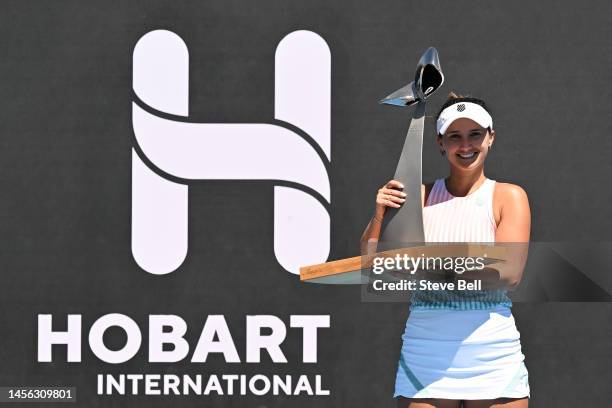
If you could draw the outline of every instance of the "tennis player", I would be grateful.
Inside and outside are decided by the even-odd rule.
[[[475,291],[415,292],[412,297],[396,376],[395,393],[400,408],[478,408],[491,407],[528,408],[529,384],[518,332],[511,311],[511,301],[506,295],[507,289],[516,286],[521,278],[526,256],[527,243],[515,250],[515,267],[497,270],[497,289]],[[528,243],[530,235],[530,211],[527,195],[521,187],[488,179],[484,173],[484,163],[495,139],[492,116],[483,100],[451,94],[436,117],[437,141],[441,154],[446,157],[450,166],[450,176],[422,186],[423,222],[426,242],[465,242]],[[378,241],[384,216],[388,207],[399,208],[405,201],[419,198],[407,197],[400,182],[392,179],[377,191],[375,212],[362,237],[362,244]]]

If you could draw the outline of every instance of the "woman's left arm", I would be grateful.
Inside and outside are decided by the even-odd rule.
[[[520,283],[527,258],[529,246],[531,219],[530,209],[527,194],[521,187],[512,184],[502,183],[496,191],[495,198],[499,203],[499,211],[500,217],[495,236],[495,242],[507,248],[508,261],[499,267],[495,267],[499,274],[499,278],[510,288],[514,288]]]
[[[490,290],[501,289],[513,289],[520,283],[528,254],[530,233],[530,209],[526,193],[521,187],[511,184],[497,183],[494,198],[496,205],[496,222],[498,222],[495,237],[495,245],[506,247],[506,262],[487,266],[481,270],[466,271],[460,278],[470,280],[480,280],[484,289]]]

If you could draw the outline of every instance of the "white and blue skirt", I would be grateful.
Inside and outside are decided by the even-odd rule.
[[[509,307],[500,306],[489,309],[461,310],[435,309],[416,309],[412,310],[406,323],[400,359],[397,372],[394,397],[470,400],[505,398],[521,398],[529,396],[528,374],[524,362],[524,356],[521,350],[520,337]]]

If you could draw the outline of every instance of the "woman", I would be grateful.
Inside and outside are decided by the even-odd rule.
[[[492,407],[523,408],[528,406],[529,386],[519,336],[510,310],[511,304],[504,289],[516,286],[520,280],[526,258],[527,244],[513,245],[507,249],[514,262],[495,270],[496,283],[488,286],[496,289],[467,292],[415,292],[411,302],[396,379],[395,395],[398,399],[398,407],[407,408],[439,407],[444,408],[471,408]],[[447,157],[450,167],[450,176],[422,186],[423,222],[426,242],[473,242],[528,243],[530,232],[530,211],[526,192],[517,185],[495,182],[484,175],[484,162],[496,137],[490,112],[483,100],[451,94],[436,117],[437,141],[441,154]],[[376,199],[376,210],[362,237],[362,243],[377,242],[387,207],[398,208],[407,200],[419,198],[407,197],[400,182],[392,179],[379,190]],[[485,271],[471,271],[472,279]]]

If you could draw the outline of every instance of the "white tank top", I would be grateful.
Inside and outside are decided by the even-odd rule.
[[[446,188],[444,179],[436,179],[423,210],[423,219],[425,238],[425,242],[495,242],[496,223],[493,212],[493,195],[495,184],[495,180],[487,179],[472,193],[464,197],[456,197],[451,195]]]

